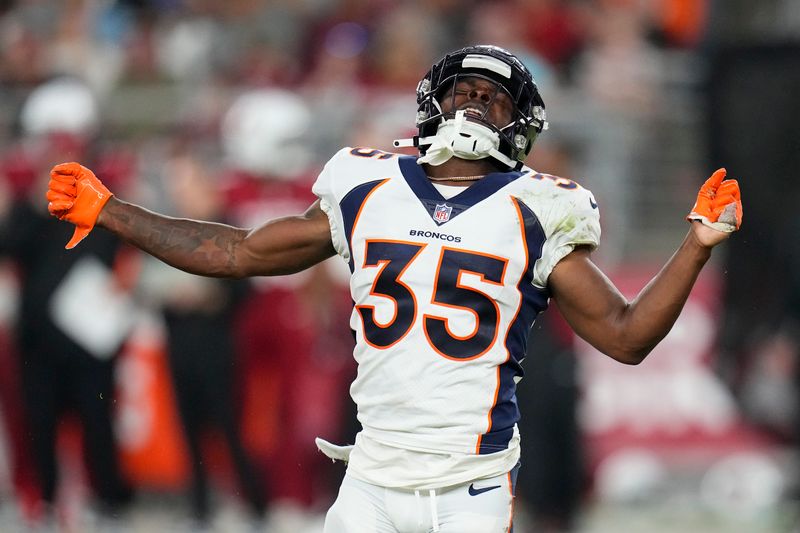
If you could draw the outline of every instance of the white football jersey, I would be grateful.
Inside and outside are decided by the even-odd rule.
[[[338,254],[348,262],[352,274],[350,284],[354,307],[350,324],[355,333],[358,374],[350,389],[363,430],[350,463],[350,473],[366,481],[391,486],[422,487],[443,476],[451,483],[497,474],[474,465],[492,463],[492,456],[504,458],[496,468],[509,470],[518,457],[516,384],[521,378],[528,334],[536,315],[548,306],[547,279],[555,264],[578,245],[597,246],[600,234],[598,208],[590,192],[570,180],[542,174],[526,167],[520,171],[491,173],[450,199],[442,197],[413,157],[364,148],[344,148],[325,165],[313,188],[330,220],[333,243]],[[415,456],[403,465],[380,463],[408,456],[408,452],[442,458],[441,470]],[[374,446],[397,450],[396,454],[371,451]],[[463,468],[453,464],[463,457]]]

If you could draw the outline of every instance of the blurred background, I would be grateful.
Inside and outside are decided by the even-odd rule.
[[[347,388],[354,374],[346,269],[337,257],[308,272],[284,278],[229,282],[189,276],[141,255],[99,230],[70,253],[62,249],[73,230],[47,215],[43,194],[52,164],[73,159],[87,165],[120,197],[170,215],[252,226],[274,217],[301,212],[313,201],[309,187],[324,162],[344,145],[391,150],[391,141],[414,133],[415,85],[432,63],[451,49],[480,42],[500,45],[517,54],[533,72],[547,105],[550,130],[540,137],[528,163],[537,170],[574,179],[593,191],[600,206],[603,238],[595,260],[631,298],[677,247],[688,229],[684,219],[700,184],[720,165],[740,181],[746,210],[742,230],[714,253],[674,330],[643,364],[632,368],[615,363],[574,338],[554,307],[534,325],[519,396],[523,417],[523,467],[518,486],[516,532],[769,532],[800,531],[797,468],[800,332],[800,220],[792,210],[800,196],[800,3],[793,0],[228,0],[3,0],[0,8],[0,531],[209,531],[318,532],[345,469],[316,452],[314,436],[347,443],[358,430]]]

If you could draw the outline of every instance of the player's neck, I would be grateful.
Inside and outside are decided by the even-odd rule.
[[[423,164],[423,168],[429,178],[434,181],[449,184],[468,185],[478,180],[487,174],[498,171],[496,167],[486,159],[476,160],[467,160],[454,157],[442,164],[436,166],[427,164]],[[448,180],[449,177],[455,178],[452,181]]]

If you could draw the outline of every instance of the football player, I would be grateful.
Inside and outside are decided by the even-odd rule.
[[[571,180],[540,173],[523,164],[536,138],[547,126],[544,105],[530,72],[515,56],[498,47],[479,45],[452,52],[435,64],[418,85],[417,135],[395,145],[418,147],[419,158],[364,148],[344,148],[330,159],[312,187],[318,199],[303,214],[270,220],[253,229],[165,217],[116,198],[89,169],[73,162],[55,166],[48,196],[50,213],[77,226],[68,247],[73,247],[98,224],[175,267],[201,275],[233,277],[282,275],[303,270],[337,253],[349,265],[358,374],[351,388],[362,429],[351,447],[317,441],[326,455],[349,462],[337,499],[326,516],[325,533],[432,531],[467,533],[506,532],[511,530],[515,476],[521,452],[515,391],[529,328],[552,297],[575,332],[606,355],[626,364],[639,364],[672,327],[713,247],[726,239],[741,224],[742,210],[738,185],[720,169],[704,184],[688,217],[691,229],[677,251],[635,299],[628,301],[590,259],[600,237],[598,207],[590,192]]]

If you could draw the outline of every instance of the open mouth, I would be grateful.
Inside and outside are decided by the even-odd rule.
[[[474,117],[479,118],[483,118],[486,112],[486,110],[479,107],[474,106],[470,105],[459,109],[465,111],[465,115]]]

